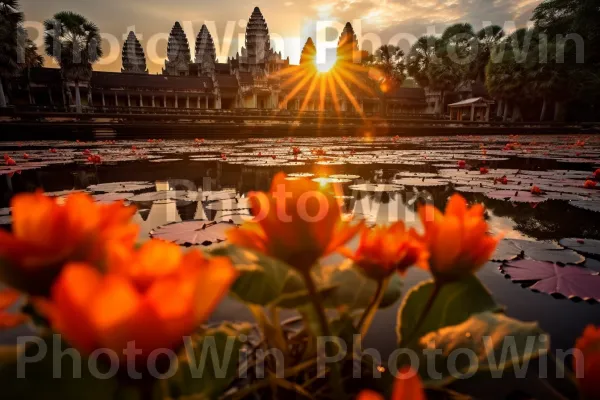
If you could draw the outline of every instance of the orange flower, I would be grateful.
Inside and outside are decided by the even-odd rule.
[[[250,193],[250,201],[254,220],[245,223],[239,228],[234,228],[228,232],[228,238],[233,244],[252,249],[278,259],[300,270],[306,271],[314,265],[318,259],[335,251],[353,237],[361,228],[361,224],[353,226],[342,221],[340,209],[336,199],[332,195],[321,190],[320,185],[307,179],[287,180],[284,173],[279,173],[274,177],[270,193]]]
[[[531,189],[531,193],[534,195],[541,195],[543,194],[542,190],[538,187],[537,186],[533,186]]]
[[[489,170],[487,168],[483,167],[481,167],[480,170],[480,174],[488,174],[489,172]]]
[[[409,367],[404,367],[399,373],[395,380],[390,400],[425,400],[426,398],[423,386],[418,374]],[[357,400],[384,400],[383,396],[375,392],[368,390],[363,390],[358,395]]]
[[[368,277],[377,280],[387,279],[395,270],[403,275],[412,264],[428,270],[428,253],[414,229],[406,230],[403,222],[399,221],[388,227],[376,227],[372,229],[364,227],[361,236],[359,246],[354,254],[343,252],[355,262]]]
[[[238,274],[227,258],[206,259],[200,251],[190,251],[183,256],[177,245],[150,240],[135,252],[118,245],[104,275],[87,263],[71,263],[65,266],[53,287],[48,309],[48,316],[54,330],[62,334],[75,347],[87,354],[100,347],[112,349],[122,358],[128,342],[135,341],[136,348],[142,351],[142,358],[147,357],[152,350],[160,348],[176,348],[182,345],[182,337],[192,333],[211,313],[225,294]]]
[[[589,189],[594,188],[597,186],[597,182],[590,180],[586,180],[584,184],[584,187]]]
[[[597,179],[600,179],[600,168],[598,169],[596,169],[596,170],[593,175],[595,175],[593,176]]]
[[[580,351],[574,353],[574,366],[581,394],[583,399],[600,399],[600,328],[589,325],[584,331],[582,336],[576,341],[575,348]]]
[[[29,317],[26,315],[18,312],[18,313],[7,312],[6,309],[10,307],[18,301],[22,294],[10,288],[5,288],[7,289],[0,290],[0,331],[5,329],[9,329],[23,324],[29,321]]]
[[[430,255],[429,263],[432,274],[438,279],[443,281],[456,279],[474,272],[487,262],[497,246],[499,238],[487,235],[488,227],[483,215],[484,211],[483,205],[478,204],[468,209],[466,200],[462,196],[455,194],[450,198],[444,215],[433,206],[427,205],[419,209],[420,218],[425,230],[424,236]]]
[[[56,199],[46,196],[39,192],[31,194],[21,194],[14,197],[11,203],[12,208],[13,234],[0,230],[0,258],[9,261],[0,268],[0,278],[11,286],[35,295],[47,295],[51,283],[65,263],[69,261],[81,261],[97,265],[103,261],[107,244],[113,241],[131,246],[136,242],[139,227],[130,221],[135,211],[134,207],[126,207],[121,203],[102,205],[96,204],[89,195],[81,193],[69,195],[61,206]]]
[[[499,182],[504,185],[507,185],[509,181],[508,180],[506,176],[502,176],[504,177],[494,179],[494,184],[496,184],[496,182]]]

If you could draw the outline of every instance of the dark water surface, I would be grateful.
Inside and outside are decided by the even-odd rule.
[[[0,167],[0,224],[10,230],[9,201],[14,194],[41,188],[51,195],[62,196],[72,190],[89,190],[100,202],[126,198],[138,207],[136,218],[142,229],[141,239],[149,237],[149,233],[162,225],[197,219],[240,222],[248,214],[243,198],[250,190],[268,190],[272,177],[279,171],[322,179],[322,183],[333,182],[344,204],[344,211],[373,225],[402,219],[416,227],[415,205],[426,200],[441,208],[452,193],[459,190],[471,202],[485,203],[493,232],[504,234],[507,246],[496,256],[500,260],[512,260],[523,249],[521,256],[531,260],[576,263],[589,274],[592,287],[580,292],[577,286],[566,291],[558,281],[554,295],[535,292],[511,281],[500,271],[501,262],[489,262],[478,274],[510,316],[529,321],[536,321],[551,334],[553,348],[570,348],[588,323],[600,324],[599,287],[595,287],[600,267],[598,247],[585,254],[562,249],[557,243],[564,238],[600,239],[600,188],[584,188],[584,183],[600,165],[600,141],[598,137],[566,135],[562,136],[525,137],[375,138],[317,138],[226,140],[171,140],[153,141],[0,143],[0,151],[13,159],[17,165]],[[397,305],[378,314],[366,344],[386,354],[394,349]],[[226,299],[214,314],[213,319],[249,319],[250,315],[243,305]],[[429,276],[413,268],[405,278],[406,289]],[[132,182],[123,187],[89,186],[114,182]],[[545,192],[540,197],[529,194],[533,184]],[[94,164],[87,160],[90,155],[99,155],[103,163]],[[547,243],[544,249],[530,243]]]

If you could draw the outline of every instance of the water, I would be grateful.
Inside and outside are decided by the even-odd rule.
[[[15,160],[16,165],[0,167],[0,207],[8,207],[11,197],[16,193],[41,189],[59,197],[71,190],[85,190],[91,185],[129,181],[146,183],[147,189],[133,186],[98,197],[102,201],[142,194],[142,201],[132,200],[139,209],[135,219],[141,226],[141,240],[148,238],[150,232],[165,224],[196,219],[240,222],[249,212],[241,206],[226,211],[231,197],[241,198],[252,190],[267,190],[275,173],[282,170],[290,174],[306,174],[313,178],[334,176],[334,182],[346,213],[365,220],[371,225],[402,219],[418,228],[415,206],[424,200],[443,208],[448,197],[458,189],[471,202],[485,203],[492,231],[520,241],[548,241],[555,244],[564,238],[600,239],[599,209],[600,189],[584,187],[584,183],[600,165],[600,141],[598,137],[566,135],[561,136],[520,137],[382,138],[299,138],[291,139],[126,141],[85,143],[52,141],[20,143],[0,143],[0,150]],[[500,263],[489,262],[478,274],[510,316],[529,321],[536,321],[551,334],[553,348],[569,349],[588,323],[600,324],[600,306],[592,300],[568,299],[532,291],[506,278],[499,269]],[[378,348],[384,355],[392,351],[395,343],[396,306],[378,313],[365,346]],[[226,299],[213,315],[213,319],[251,319],[244,305]],[[429,275],[413,268],[405,278],[406,290]],[[179,196],[170,199],[162,191],[154,202],[143,197],[160,188],[181,191]],[[600,271],[600,262],[589,256],[577,261],[591,271]],[[0,221],[5,229],[10,229],[9,209],[0,209]],[[550,253],[528,249],[525,254],[528,258],[543,259]],[[529,193],[534,184],[546,193],[533,198]],[[197,201],[195,191],[203,191],[202,200],[208,195],[217,201]],[[89,155],[99,155],[103,163],[95,164],[88,161]],[[385,187],[381,184],[403,186]]]

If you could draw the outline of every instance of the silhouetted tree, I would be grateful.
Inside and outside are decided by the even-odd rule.
[[[0,107],[7,107],[7,101],[4,86],[5,82],[16,75],[19,70],[18,61],[18,45],[19,27],[23,19],[23,15],[19,8],[19,4],[17,0],[0,0]]]
[[[47,55],[54,58],[60,66],[64,78],[75,83],[76,101],[76,108],[78,113],[82,112],[80,89],[80,82],[90,80],[92,72],[92,64],[102,56],[101,39],[97,26],[81,15],[71,12],[59,12],[51,19],[45,21],[45,48]]]

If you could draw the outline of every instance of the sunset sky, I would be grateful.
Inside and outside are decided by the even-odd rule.
[[[226,56],[234,55],[238,50],[239,37],[243,39],[246,23],[255,5],[260,7],[269,27],[272,44],[294,63],[298,63],[300,51],[307,37],[316,37],[317,22],[333,21],[334,28],[326,30],[326,40],[336,40],[335,25],[350,21],[365,39],[377,37],[383,43],[387,43],[396,36],[395,42],[405,48],[416,38],[430,32],[440,34],[447,25],[457,22],[469,22],[478,30],[488,21],[509,28],[513,22],[519,28],[527,23],[533,10],[542,0],[276,0],[255,0],[251,3],[231,0],[76,0],[21,0],[21,7],[25,14],[26,25],[32,38],[41,46],[43,38],[42,22],[56,12],[68,10],[80,13],[97,24],[100,30],[107,38],[104,42],[105,58],[94,69],[101,70],[119,71],[121,67],[120,46],[130,30],[134,30],[146,51],[150,73],[160,72],[166,53],[168,35],[175,21],[179,21],[186,31],[193,55],[195,36],[202,24],[206,23],[215,41],[219,61],[224,61]],[[373,47],[367,39],[361,48],[369,50]]]

